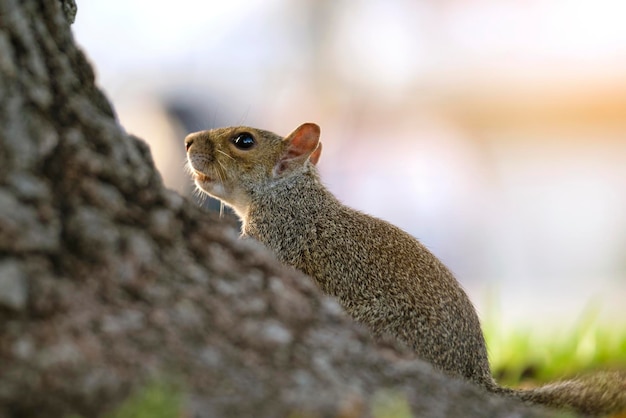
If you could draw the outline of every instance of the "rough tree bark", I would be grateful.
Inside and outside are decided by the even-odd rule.
[[[164,188],[145,144],[126,134],[116,121],[111,105],[95,85],[93,71],[73,41],[70,25],[75,8],[72,0],[0,0],[0,416],[100,416],[155,376],[174,376],[183,389],[185,411],[189,416],[228,417],[331,416],[353,417],[371,416],[372,396],[392,389],[405,398],[416,416],[479,417],[542,416],[542,412],[531,410],[514,401],[495,398],[468,384],[443,376],[399,347],[375,345],[365,331],[344,315],[336,303],[322,296],[307,278],[278,264],[272,256],[254,243],[240,241],[235,227],[197,209],[194,204]]]

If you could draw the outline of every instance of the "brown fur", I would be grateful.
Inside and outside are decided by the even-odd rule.
[[[191,134],[186,138],[189,166],[198,187],[233,207],[243,221],[242,235],[253,237],[271,249],[283,263],[295,267],[313,278],[324,292],[337,298],[349,314],[365,325],[377,336],[390,334],[412,347],[418,355],[446,373],[472,381],[491,391],[517,397],[527,401],[558,407],[570,407],[584,413],[598,414],[626,409],[625,377],[623,373],[606,374],[592,382],[570,381],[527,391],[517,391],[499,387],[491,376],[484,339],[477,314],[468,297],[448,269],[416,239],[391,224],[349,208],[338,201],[321,183],[315,165],[320,155],[319,126],[305,123],[285,138],[269,132],[247,127],[225,128]],[[234,138],[246,131],[255,139],[255,145],[249,149],[243,150],[234,145]]]

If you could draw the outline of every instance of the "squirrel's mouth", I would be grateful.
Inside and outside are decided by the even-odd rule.
[[[205,174],[197,170],[194,170],[193,173],[194,177],[196,181],[204,183],[205,182],[211,182],[212,180],[212,178]]]

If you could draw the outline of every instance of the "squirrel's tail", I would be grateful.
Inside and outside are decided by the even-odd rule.
[[[569,380],[562,381],[531,389],[513,389],[501,387],[494,388],[496,392],[518,398],[524,401],[556,408],[568,408],[583,414],[593,416],[600,416],[626,412],[626,371],[617,371],[613,372],[600,372]]]

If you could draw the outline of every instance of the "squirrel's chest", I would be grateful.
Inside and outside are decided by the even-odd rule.
[[[293,219],[277,217],[273,219],[252,219],[244,225],[243,233],[261,242],[273,252],[281,262],[292,266],[301,270],[305,270],[305,265],[311,251],[311,247],[315,245],[316,240],[314,227],[305,225]]]

